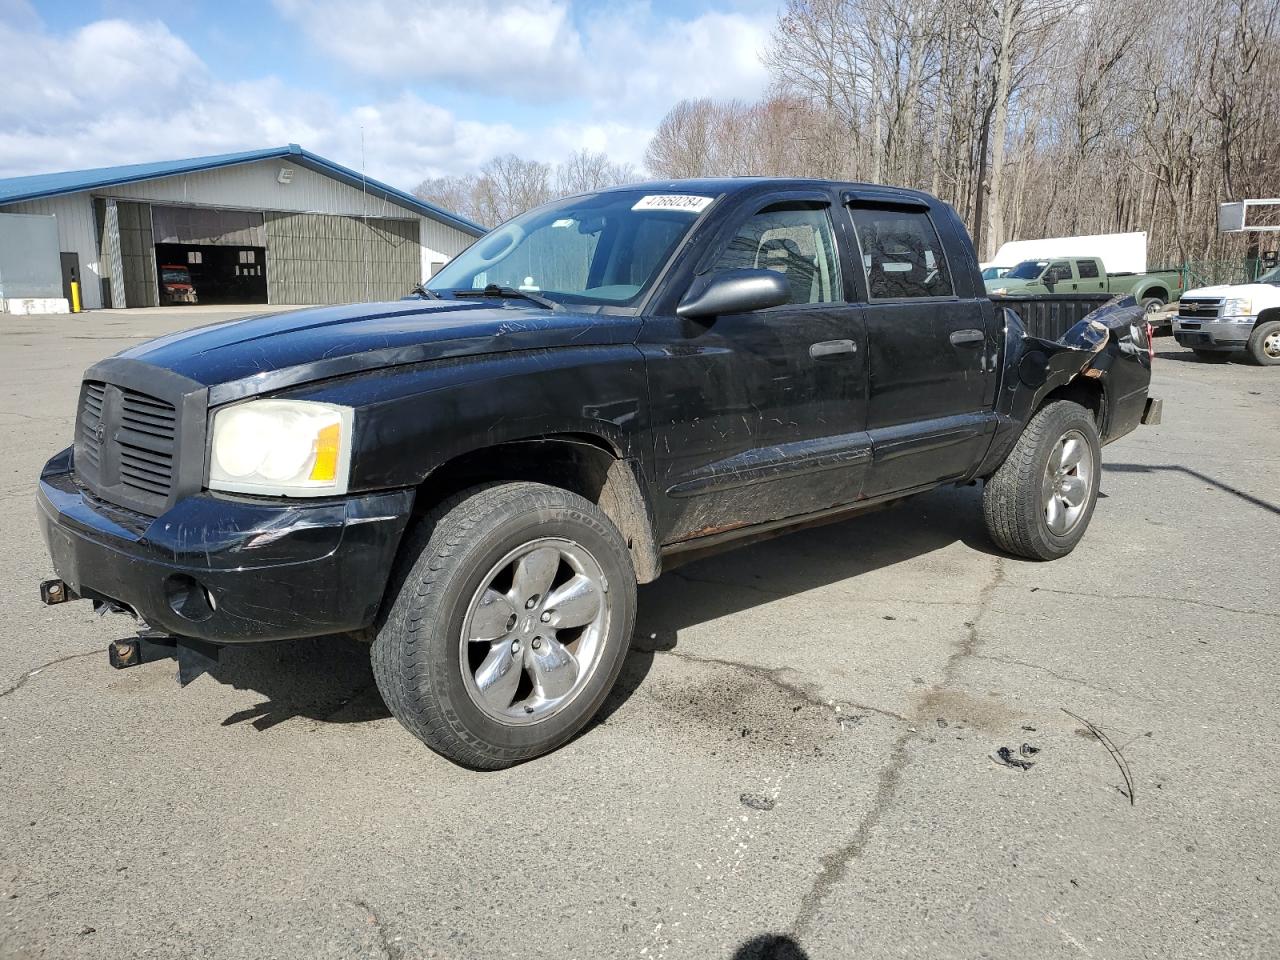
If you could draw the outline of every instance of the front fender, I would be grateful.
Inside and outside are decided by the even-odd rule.
[[[638,438],[647,427],[649,414],[642,355],[633,344],[614,344],[485,355],[382,370],[326,383],[288,394],[299,399],[321,399],[354,407],[356,414],[350,490],[360,491],[417,485],[442,464],[458,456],[498,444],[552,434],[583,434],[598,437],[619,456],[645,461]]]

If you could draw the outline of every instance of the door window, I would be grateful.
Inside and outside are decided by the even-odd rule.
[[[1055,283],[1072,280],[1072,271],[1069,262],[1054,262],[1044,274],[1043,281]]]
[[[843,300],[842,289],[830,218],[827,209],[777,205],[764,209],[747,220],[729,243],[712,269],[769,269],[783,274],[791,289],[790,304],[800,304],[837,302]]]
[[[1099,274],[1096,263],[1090,260],[1077,260],[1076,264],[1081,279],[1095,279],[1099,277]]]
[[[852,213],[869,294],[872,300],[909,298],[948,297],[953,296],[953,287],[938,234],[926,213],[872,209],[853,209]]]

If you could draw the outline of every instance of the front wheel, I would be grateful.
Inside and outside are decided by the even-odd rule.
[[[626,543],[598,506],[568,491],[536,483],[508,483],[463,493],[428,517],[407,547],[396,595],[373,644],[372,663],[377,685],[393,715],[427,746],[455,762],[474,769],[500,769],[540,755],[561,746],[587,724],[602,705],[619,672],[628,649],[635,613],[636,582]]]
[[[1263,323],[1257,324],[1252,332],[1247,345],[1248,352],[1252,360],[1259,365],[1280,365],[1280,320],[1272,320]]]
[[[1041,408],[1032,418],[1003,464],[989,479],[983,490],[983,514],[989,534],[998,546],[1012,554],[1036,560],[1054,560],[1071,552],[1087,530],[1097,498],[1101,463],[1100,444],[1097,427],[1090,412],[1078,404],[1068,401],[1056,401]]]

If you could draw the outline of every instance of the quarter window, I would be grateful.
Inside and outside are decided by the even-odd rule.
[[[776,205],[765,209],[748,219],[728,245],[712,269],[769,269],[783,274],[791,289],[790,304],[839,302],[843,299],[838,263],[834,248],[832,227],[827,209]]]
[[[927,214],[877,209],[853,209],[852,214],[862,257],[862,262],[870,299],[948,297],[953,295],[953,287],[939,237]]]
[[[1099,274],[1096,263],[1090,260],[1077,260],[1076,265],[1081,279],[1090,279],[1097,278]]]

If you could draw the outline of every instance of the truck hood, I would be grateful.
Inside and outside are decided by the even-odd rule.
[[[1219,285],[1186,290],[1180,295],[1185,298],[1260,298],[1267,304],[1280,303],[1280,287],[1267,283]]]
[[[364,370],[442,359],[504,352],[634,342],[640,322],[633,317],[551,311],[522,302],[412,300],[313,308],[223,322],[172,334],[130,348],[117,356],[161,367],[209,387],[211,404]]]

